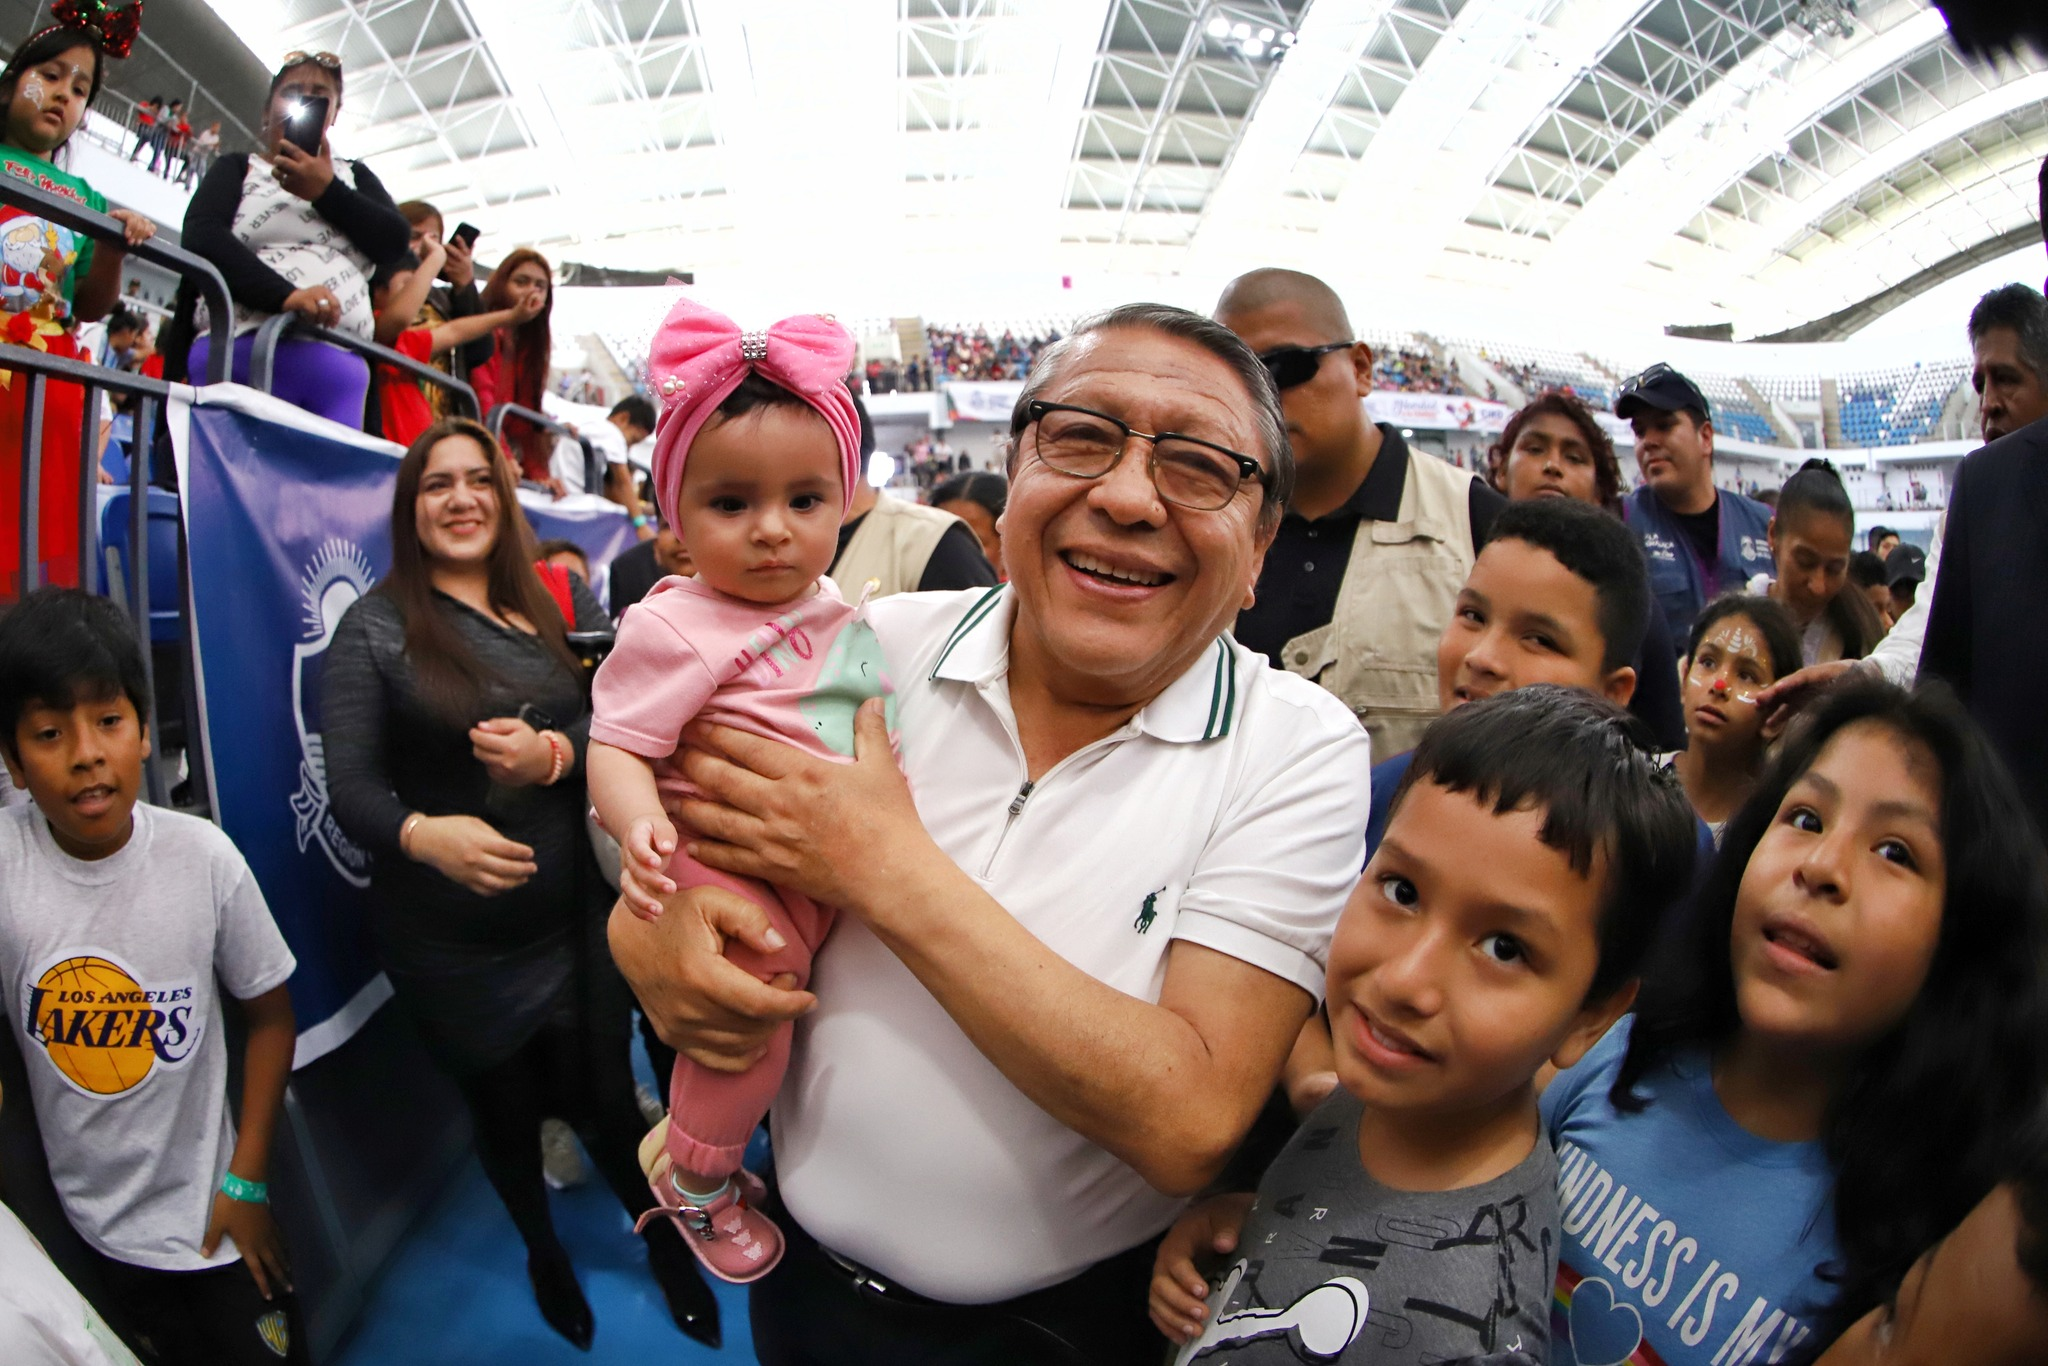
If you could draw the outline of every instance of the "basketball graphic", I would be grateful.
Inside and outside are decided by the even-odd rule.
[[[121,1095],[143,1082],[159,1064],[176,1065],[188,1056],[198,1036],[194,1020],[195,986],[146,987],[115,960],[95,953],[64,957],[43,969],[27,996],[27,1033],[42,1047],[51,1064],[78,1090],[101,1098]]]

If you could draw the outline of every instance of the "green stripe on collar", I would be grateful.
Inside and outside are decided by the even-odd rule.
[[[1233,724],[1236,698],[1235,659],[1226,637],[1219,637],[1217,641],[1218,657],[1213,680],[1211,706],[1201,739],[1207,740],[1227,736]]]
[[[968,610],[949,636],[946,643],[928,675],[928,681],[935,681],[939,671],[948,657],[967,635],[993,612],[1004,585],[999,584],[988,589]]]

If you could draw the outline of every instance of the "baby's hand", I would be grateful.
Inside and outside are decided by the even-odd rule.
[[[1234,1252],[1243,1223],[1255,1199],[1251,1193],[1219,1195],[1191,1206],[1165,1235],[1157,1252],[1149,1296],[1150,1317],[1161,1332],[1174,1343],[1184,1344],[1197,1336],[1206,1317],[1209,1282],[1196,1260]]]
[[[661,898],[676,891],[676,884],[666,876],[665,869],[679,842],[674,825],[664,816],[642,816],[633,821],[621,846],[621,894],[630,911],[644,920],[653,921],[660,917],[663,907]]]

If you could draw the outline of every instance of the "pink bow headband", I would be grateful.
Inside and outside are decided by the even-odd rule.
[[[762,332],[743,332],[730,318],[685,298],[673,307],[652,340],[647,374],[660,410],[652,468],[657,504],[673,525],[686,456],[697,433],[749,373],[757,373],[800,397],[824,417],[838,441],[842,455],[843,511],[851,507],[857,480],[864,474],[859,416],[843,381],[855,357],[854,339],[834,321],[813,314],[788,317]]]

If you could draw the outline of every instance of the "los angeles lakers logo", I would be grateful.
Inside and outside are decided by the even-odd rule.
[[[145,986],[111,957],[83,954],[63,958],[44,967],[27,994],[27,1034],[43,1047],[51,1064],[79,1091],[105,1098],[119,1095],[141,1084],[157,1066],[179,1066],[196,1046],[202,1022],[196,1018],[196,985]]]

